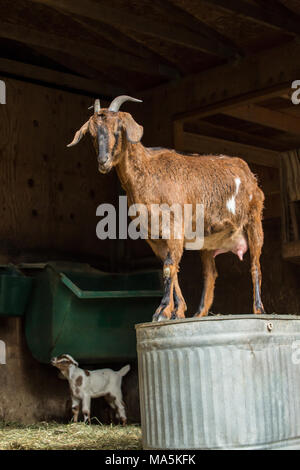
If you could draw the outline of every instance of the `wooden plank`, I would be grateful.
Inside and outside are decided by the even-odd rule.
[[[51,257],[67,259],[73,254],[73,259],[87,259],[88,254],[107,257],[111,244],[110,240],[99,241],[96,236],[95,228],[98,221],[95,215],[97,206],[104,201],[115,204],[117,196],[116,187],[117,176],[112,173],[102,178],[98,171],[96,157],[90,138],[70,151],[65,145],[72,139],[75,131],[91,115],[87,108],[91,103],[90,97],[49,88],[8,78],[6,82],[7,90],[7,104],[0,107],[0,155],[0,194],[1,206],[0,251],[21,260],[32,260],[47,261]]]
[[[299,240],[299,230],[297,217],[296,210],[296,203],[291,201],[290,203],[289,201],[289,209],[291,220],[292,229],[293,233],[293,238],[295,241]]]
[[[233,108],[223,111],[224,114],[247,121],[259,124],[286,132],[298,135],[300,134],[300,118],[282,112],[271,110],[261,106],[251,104],[249,105],[244,105],[239,107]]]
[[[263,220],[272,219],[281,217],[280,202],[280,194],[270,194],[270,195],[265,193],[265,198],[263,214]],[[262,189],[264,190],[264,188],[262,185]]]
[[[209,38],[212,47],[217,51],[219,51],[218,55],[230,58],[238,57],[243,55],[242,51],[232,42],[226,37],[200,20],[184,9],[173,3],[168,0],[156,0],[155,4],[167,17],[172,18],[173,23],[183,24],[187,27],[200,35]]]
[[[145,47],[140,43],[134,40],[107,24],[102,24],[100,29],[98,25],[88,23],[88,19],[84,18],[74,17],[72,15],[72,20],[83,26],[86,30],[103,37],[119,49],[144,58],[150,60],[154,63],[159,64],[159,68],[164,71],[165,76],[171,79],[176,79],[180,78],[180,72],[173,64],[171,65],[165,58]],[[62,10],[59,11],[66,16],[69,16]]]
[[[262,101],[279,95],[290,90],[292,81],[300,75],[300,45],[293,41],[288,44],[253,55],[247,57],[234,64],[228,64],[212,68],[204,72],[193,74],[171,83],[165,84],[143,93],[143,99],[148,102],[156,119],[152,124],[151,134],[154,142],[168,146],[172,145],[173,135],[173,130],[169,123],[175,120],[179,120],[185,122],[213,114],[230,107],[235,107],[242,104]]]
[[[235,13],[245,18],[261,25],[284,31],[296,35],[300,35],[300,29],[299,18],[295,13],[290,11],[277,3],[270,0],[264,1],[262,5],[252,4],[244,0],[205,0],[205,2],[227,13]]]
[[[69,69],[69,73],[92,79],[98,77],[98,79],[100,74],[99,71],[89,65],[88,65],[81,60],[77,58],[72,57],[64,53],[43,48],[39,47],[33,47],[32,49],[38,53],[38,54],[48,58],[52,61],[62,66],[67,69]],[[100,79],[104,79],[101,76]]]
[[[279,162],[278,153],[270,150],[264,149],[249,145],[228,141],[223,139],[219,139],[186,132],[183,132],[181,139],[174,142],[178,145],[176,148],[183,151],[199,153],[200,154],[221,154],[240,157],[250,163],[278,168],[279,166]]]
[[[15,40],[33,46],[42,47],[67,53],[74,57],[78,57],[85,60],[89,64],[90,60],[94,62],[95,60],[125,69],[127,69],[144,74],[153,75],[158,75],[170,77],[170,72],[153,61],[133,56],[124,52],[118,52],[116,49],[112,50],[102,47],[96,46],[90,43],[85,43],[55,34],[33,29],[29,27],[19,24],[13,25],[0,20],[0,28],[1,36],[6,38]]]
[[[98,81],[100,79],[94,80],[88,79],[74,75],[60,72],[57,71],[15,61],[7,59],[0,58],[0,73],[7,74],[16,77],[24,78],[56,86],[62,88],[66,88],[71,90],[82,91],[101,97],[112,97],[122,93],[122,90],[105,82]]]
[[[265,137],[248,132],[242,131],[233,127],[229,127],[228,123],[223,125],[215,124],[202,120],[198,120],[190,123],[189,122],[184,125],[184,130],[188,132],[215,137],[230,141],[253,145],[257,147],[264,148],[276,151],[284,151],[293,147],[292,143],[289,145],[285,143],[279,142],[276,140]]]
[[[283,258],[297,263],[298,264],[300,264],[300,241],[293,241],[295,242],[283,243],[282,248],[282,254]]]
[[[198,50],[223,57],[228,57],[228,50],[227,46],[219,44],[217,48],[210,38],[201,35],[183,26],[173,25],[172,20],[170,22],[153,20],[144,16],[140,16],[133,13],[129,14],[112,6],[109,6],[107,2],[100,5],[90,0],[85,0],[83,3],[82,0],[58,0],[31,0],[57,9],[62,9],[70,13],[88,18],[112,25],[123,30],[131,30],[145,34],[193,49]]]

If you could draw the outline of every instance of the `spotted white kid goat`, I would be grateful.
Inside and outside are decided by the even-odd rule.
[[[102,369],[91,371],[79,368],[78,364],[69,354],[64,354],[51,359],[51,364],[59,369],[62,375],[68,380],[70,388],[72,401],[72,410],[75,423],[77,422],[80,409],[80,404],[82,401],[82,411],[84,418],[84,422],[91,422],[90,417],[91,398],[104,397],[113,410],[116,412],[116,416],[124,426],[127,421],[122,395],[121,387],[122,379],[130,370],[130,366],[126,365],[118,371],[114,371],[110,369]]]

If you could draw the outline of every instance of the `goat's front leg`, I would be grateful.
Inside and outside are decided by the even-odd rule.
[[[185,312],[187,308],[183,295],[182,295],[180,287],[178,281],[178,274],[176,274],[174,281],[173,297],[174,305],[174,309],[171,317],[172,319],[176,319],[185,318]]]
[[[164,294],[160,304],[153,316],[153,321],[162,321],[166,320],[171,319],[174,308],[174,299],[173,295],[174,287],[174,282],[177,275],[177,266],[174,262],[169,252],[164,262],[163,274],[164,278]]]
[[[73,419],[74,423],[76,423],[78,422],[78,418],[80,406],[80,400],[73,396],[72,397],[72,407]]]
[[[198,310],[195,315],[195,317],[202,317],[207,315],[211,306],[213,302],[214,293],[215,281],[217,277],[217,271],[213,254],[213,251],[203,250],[201,254],[203,269],[204,283],[204,287],[202,293],[200,304]]]
[[[88,422],[88,424],[91,424],[90,414],[91,398],[89,395],[84,395],[83,399],[82,400],[82,411],[84,418],[84,423]]]

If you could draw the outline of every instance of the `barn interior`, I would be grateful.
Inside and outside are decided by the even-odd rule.
[[[96,235],[96,208],[103,202],[117,205],[122,189],[115,172],[105,175],[99,174],[92,142],[88,138],[72,149],[66,149],[76,130],[92,115],[89,108],[97,97],[104,108],[115,96],[123,94],[142,99],[143,104],[127,103],[124,107],[144,129],[143,145],[159,146],[203,154],[225,154],[243,158],[257,176],[265,195],[264,226],[265,240],[262,257],[262,295],[267,313],[300,314],[300,179],[299,153],[300,143],[300,107],[292,97],[298,86],[292,83],[300,78],[300,3],[295,0],[103,0],[15,0],[0,0],[0,78],[6,85],[6,101],[0,107],[0,185],[1,199],[0,254],[1,264],[44,263],[55,260],[85,263],[108,273],[122,273],[145,269],[160,269],[160,263],[143,240],[99,240]],[[70,417],[67,383],[59,380],[56,371],[48,365],[39,363],[29,351],[24,332],[24,317],[11,318],[4,315],[0,317],[0,339],[6,343],[6,365],[0,365],[0,420],[29,423],[47,419],[66,420]],[[231,314],[250,313],[252,301],[249,253],[242,262],[232,254],[221,254],[216,261],[219,274],[213,307],[213,313]],[[185,252],[181,266],[180,281],[190,316],[196,311],[200,299],[202,283],[200,259],[192,252]],[[133,360],[133,371],[124,380],[124,398],[128,408],[129,421],[139,422],[137,372]],[[105,405],[100,401],[93,413],[105,421]]]

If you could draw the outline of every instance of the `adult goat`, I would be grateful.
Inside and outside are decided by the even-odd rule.
[[[136,123],[130,114],[118,110],[125,101],[141,101],[128,96],[119,96],[113,100],[108,109],[101,109],[99,100],[95,101],[93,115],[76,133],[69,147],[77,144],[88,131],[91,135],[97,155],[99,172],[108,173],[114,166],[121,183],[126,192],[129,204],[144,204],[150,212],[151,205],[169,204],[192,205],[201,204],[204,209],[204,242],[201,249],[204,277],[204,286],[198,311],[195,315],[201,317],[207,315],[212,304],[217,273],[214,259],[216,255],[230,251],[238,255],[241,260],[249,245],[253,288],[253,313],[263,313],[264,309],[261,299],[261,277],[260,258],[263,242],[262,213],[264,196],[246,162],[239,158],[208,155],[183,155],[173,150],[158,148],[146,148],[140,143],[143,133],[143,127]],[[184,318],[186,305],[179,286],[177,274],[186,241],[184,236],[178,239],[146,239],[153,251],[164,262],[164,275],[165,291],[160,305],[153,316],[153,320],[162,320]]]

